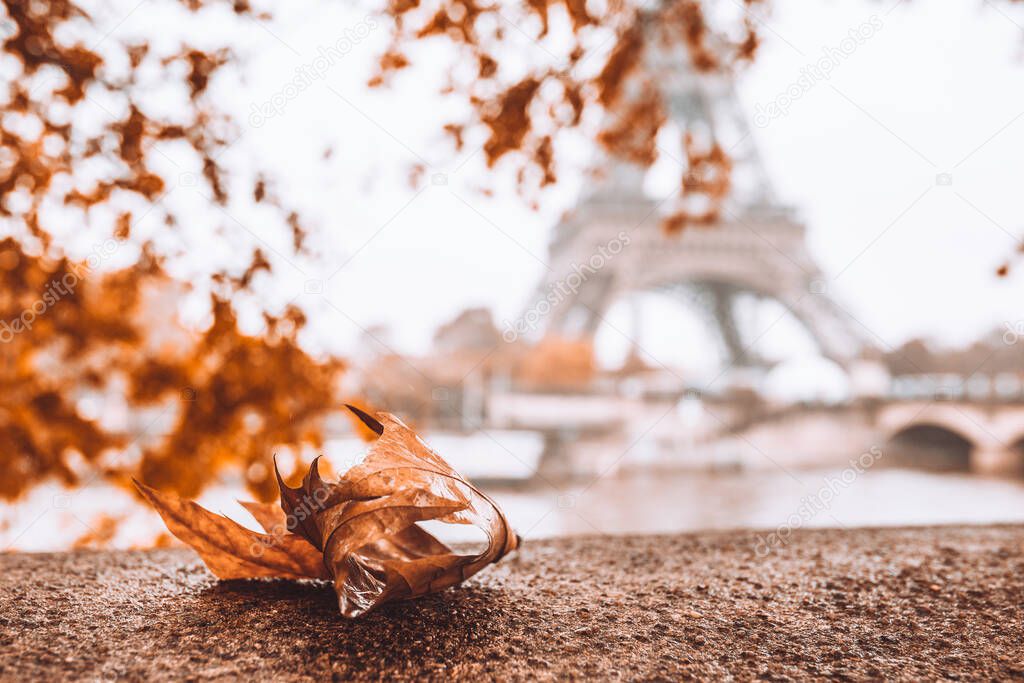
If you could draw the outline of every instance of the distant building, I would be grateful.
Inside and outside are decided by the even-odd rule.
[[[492,350],[502,342],[501,335],[494,323],[491,310],[481,307],[465,309],[454,319],[438,328],[433,337],[434,348],[437,353],[442,354],[464,351],[481,350],[487,352]]]

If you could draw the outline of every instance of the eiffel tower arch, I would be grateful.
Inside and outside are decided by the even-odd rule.
[[[690,68],[684,51],[668,52],[661,48],[645,58],[648,74],[656,74],[672,120],[683,130],[698,131],[720,141],[732,160],[734,187],[715,225],[686,228],[680,236],[666,236],[662,230],[660,212],[665,201],[644,195],[645,169],[602,154],[595,165],[603,172],[581,197],[575,209],[556,227],[549,248],[549,271],[538,287],[538,299],[558,290],[558,304],[551,307],[544,331],[570,338],[593,337],[612,304],[633,293],[659,291],[693,300],[716,333],[731,365],[757,366],[761,362],[748,351],[753,342],[737,319],[737,300],[744,295],[776,300],[788,309],[816,342],[821,355],[847,368],[869,344],[860,327],[828,294],[825,278],[806,247],[805,230],[792,211],[777,201],[737,97],[734,82],[727,73],[701,74]],[[627,239],[629,244],[612,256],[607,247]]]

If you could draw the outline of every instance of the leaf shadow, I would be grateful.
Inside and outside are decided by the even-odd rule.
[[[366,635],[385,630],[397,645],[403,640],[418,641],[426,632],[443,639],[448,636],[459,638],[468,633],[486,630],[486,624],[503,614],[511,613],[514,600],[508,589],[472,584],[467,584],[415,599],[387,603],[367,615],[354,619],[347,619],[340,614],[332,584],[324,581],[254,580],[232,580],[217,582],[193,594],[188,609],[222,615],[239,628],[258,628],[266,634],[265,614],[274,614],[275,625],[271,625],[270,633],[279,628],[290,631],[297,627],[301,629],[351,635]]]

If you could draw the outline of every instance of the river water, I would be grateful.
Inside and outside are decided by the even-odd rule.
[[[675,471],[641,472],[602,477],[592,484],[576,483],[558,488],[542,484],[487,489],[507,513],[516,529],[527,539],[566,535],[666,533],[707,529],[755,528],[769,531],[784,528],[1024,522],[1024,479],[989,479],[965,474],[942,474],[908,470],[877,468],[854,474],[851,470],[812,470],[712,473]],[[135,502],[129,493],[112,486],[102,485],[71,492],[52,485],[37,488],[24,501],[0,508],[0,549],[34,551],[65,549],[85,533],[98,530],[102,514],[119,519],[110,547],[146,546],[163,528],[156,514]],[[200,499],[202,505],[254,526],[234,499],[246,497],[239,487],[225,484],[211,488]],[[467,540],[469,529],[447,526],[446,540]]]
[[[707,529],[803,527],[847,527],[968,523],[1024,522],[1024,481],[983,478],[964,474],[941,474],[899,469],[878,469],[851,476],[853,470],[807,470],[722,473],[664,472],[637,473],[601,479],[588,488],[581,485],[567,487],[564,492],[494,490],[494,497],[527,536],[550,536],[599,533],[621,534],[674,532]]]

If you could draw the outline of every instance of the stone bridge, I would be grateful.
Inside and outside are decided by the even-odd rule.
[[[968,469],[980,473],[1019,473],[1024,463],[1024,405],[1016,403],[941,401],[906,401],[886,404],[878,414],[877,424],[890,442],[913,444],[923,442],[925,446],[945,440],[955,448],[966,452]]]
[[[797,404],[780,407],[721,400],[692,400],[676,397],[653,401],[610,396],[511,394],[491,398],[489,426],[543,432],[546,445],[541,469],[551,476],[587,476],[637,464],[683,468],[840,467],[867,451],[880,453],[878,464],[999,475],[1017,475],[1024,472],[1024,402],[904,399],[864,399],[845,404]]]

